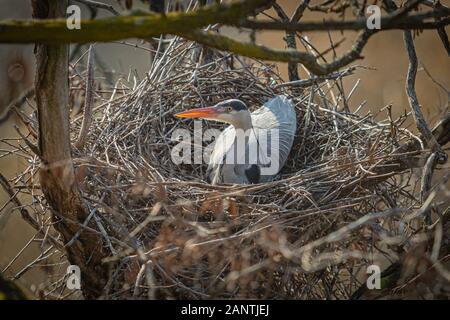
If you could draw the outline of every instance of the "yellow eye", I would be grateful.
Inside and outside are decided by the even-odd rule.
[[[234,109],[230,106],[228,106],[227,109],[228,112],[232,112],[233,110]]]

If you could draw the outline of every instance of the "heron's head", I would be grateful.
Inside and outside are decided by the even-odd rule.
[[[217,121],[231,124],[238,128],[245,128],[251,125],[251,116],[249,112],[245,103],[240,100],[236,99],[231,99],[220,102],[212,107],[200,108],[191,109],[180,113],[175,114],[176,117],[183,118],[196,118],[208,120],[213,120]]]

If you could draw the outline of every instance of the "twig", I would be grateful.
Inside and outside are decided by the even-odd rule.
[[[352,67],[341,72],[337,72],[324,76],[320,76],[312,77],[309,79],[285,82],[278,84],[274,86],[274,89],[277,89],[282,88],[287,86],[306,87],[328,80],[335,80],[342,77],[352,74],[355,69],[356,68]]]
[[[298,5],[295,11],[291,17],[290,20],[291,23],[298,23],[298,22],[302,17],[305,11],[309,4],[310,0],[303,0],[303,2]]]
[[[422,68],[426,74],[431,80],[433,82],[445,92],[447,93],[447,96],[450,103],[450,90],[448,90],[444,84],[434,78],[432,75],[423,63],[422,61],[421,66]]]
[[[17,125],[14,125],[14,127],[16,131],[28,147],[29,147],[32,152],[38,156],[41,156],[41,153],[38,146],[32,143],[27,137],[22,134]]]
[[[44,233],[41,227],[37,221],[32,217],[26,208],[25,208],[17,197],[17,192],[14,192],[13,189],[7,179],[0,172],[0,184],[9,196],[11,201],[14,203],[20,212],[23,219],[31,226],[37,231],[44,236]],[[48,238],[51,243],[62,252],[65,250],[62,244],[52,236],[48,234]]]
[[[25,125],[29,132],[33,137],[33,138],[38,139],[38,134],[36,131],[35,126],[33,126],[32,120],[27,116],[20,110],[16,107],[13,107],[12,109],[20,120]]]
[[[427,197],[422,204],[422,205],[417,211],[410,214],[403,219],[407,222],[420,217],[424,217],[430,209],[434,203],[433,199],[434,200],[440,191],[445,194],[449,190],[446,190],[446,184],[450,177],[450,173],[448,174],[447,174],[438,182],[434,188],[434,190],[429,193]],[[447,204],[449,200],[447,198]]]
[[[10,115],[11,111],[15,107],[19,108],[25,103],[27,99],[31,98],[34,94],[34,87],[30,87],[32,88],[27,89],[23,94],[10,103],[9,104],[5,109],[6,111],[1,115],[0,116],[0,124],[7,120]]]

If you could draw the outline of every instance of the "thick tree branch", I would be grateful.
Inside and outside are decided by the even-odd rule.
[[[351,50],[331,63],[319,64],[315,56],[309,53],[292,50],[282,50],[272,49],[262,46],[249,43],[243,43],[221,35],[198,31],[186,33],[182,36],[188,39],[220,50],[229,51],[245,56],[266,60],[301,63],[309,70],[316,75],[325,75],[341,68],[358,59],[362,58],[361,53],[369,38],[376,32],[372,30],[366,30],[361,32]]]
[[[185,30],[194,30],[210,24],[221,23],[229,24],[237,22],[253,12],[258,8],[272,2],[272,0],[249,0],[225,5],[214,5],[200,8],[195,11],[184,13],[172,12],[165,15],[139,12],[134,15],[113,17],[93,20],[82,20],[80,29],[68,30],[65,19],[39,20],[12,20],[0,22],[0,43],[28,43],[32,42],[53,43],[69,43],[106,42],[130,38],[147,38],[161,34],[175,34],[179,35]]]
[[[292,66],[300,62],[315,75],[323,75],[337,70],[360,58],[362,50],[368,40],[377,30],[366,30],[366,19],[361,19],[353,21],[334,21],[314,23],[296,23],[295,19],[301,16],[302,12],[306,6],[301,4],[293,17],[287,22],[241,21],[257,9],[273,3],[269,0],[252,0],[230,4],[205,7],[189,13],[170,13],[166,15],[140,13],[136,16],[116,17],[87,21],[83,21],[81,30],[68,30],[64,19],[40,21],[12,21],[0,23],[0,42],[20,43],[25,42],[37,42],[50,43],[73,42],[110,41],[131,37],[146,38],[161,34],[174,34],[220,50],[224,50],[259,59],[288,62]],[[249,27],[258,29],[259,27],[286,30],[290,36],[296,31],[319,30],[338,30],[349,29],[354,30],[363,29],[360,34],[352,49],[340,58],[330,63],[319,64],[314,56],[308,53],[295,50],[278,50],[256,45],[251,43],[243,43],[221,35],[203,32],[198,29],[212,23],[220,23],[242,27]],[[382,19],[382,27],[386,29],[395,28],[436,28],[444,26],[449,23],[449,9],[443,6],[426,13],[411,15],[405,15],[418,2],[417,1],[393,12]],[[438,18],[447,17],[430,23],[423,20],[431,17]],[[32,26],[34,32],[28,32]],[[289,47],[294,48],[291,41]]]
[[[37,44],[35,49],[37,70],[35,81],[36,102],[38,111],[39,129],[39,147],[41,154],[41,167],[39,171],[39,179],[43,193],[52,210],[54,225],[61,235],[64,241],[69,262],[80,267],[82,290],[86,298],[94,298],[100,295],[107,277],[106,267],[102,265],[103,249],[101,238],[89,231],[80,232],[80,225],[88,215],[89,211],[82,200],[75,176],[71,155],[69,128],[69,85],[68,81],[69,49],[68,44]],[[67,0],[33,0],[33,17],[40,19],[55,18],[64,16],[66,12]],[[79,237],[74,238],[78,233]]]
[[[363,18],[357,18],[359,19],[344,21],[338,21],[332,20],[316,22],[307,22],[297,23],[291,22],[269,21],[246,20],[234,25],[241,27],[258,30],[268,30],[291,31],[303,32],[312,31],[336,31],[351,30],[358,31],[366,28],[367,19]],[[392,14],[381,18],[381,30],[406,29],[435,29],[438,27],[444,27],[450,23],[449,14],[450,16],[450,10],[444,7],[439,8],[425,13],[413,14],[401,17],[396,14]],[[440,19],[436,21],[425,22],[429,18]]]
[[[99,42],[106,42],[135,37],[140,38],[147,38],[161,34],[174,34],[182,36],[184,32],[194,30],[210,24],[219,23],[254,29],[266,29],[292,31],[362,30],[366,28],[366,19],[360,19],[349,21],[329,21],[302,23],[241,20],[256,7],[268,2],[268,0],[254,0],[243,3],[238,3],[228,6],[223,5],[205,7],[189,13],[170,13],[166,15],[150,14],[141,12],[137,15],[114,17],[92,20],[82,20],[80,30],[67,30],[66,19],[44,20],[9,20],[0,22],[0,43],[28,43],[32,42],[55,43],[70,42],[74,43]],[[401,17],[394,14],[388,17],[382,18],[381,30],[398,29],[434,29],[448,25],[450,21],[450,10],[444,7],[440,7],[430,12]],[[431,22],[424,22],[424,20],[431,17],[444,19]]]

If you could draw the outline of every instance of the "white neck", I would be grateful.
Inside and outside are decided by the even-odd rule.
[[[235,117],[231,123],[236,129],[241,129],[245,131],[246,131],[252,128],[252,122],[251,115],[249,111],[245,110],[246,111],[240,111],[238,115],[238,116]]]

